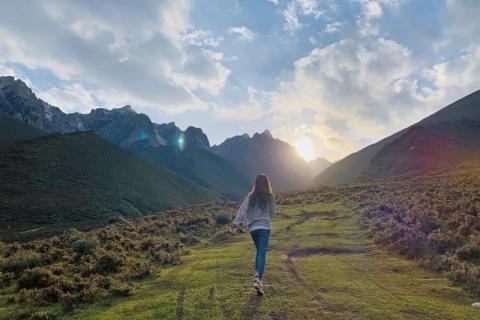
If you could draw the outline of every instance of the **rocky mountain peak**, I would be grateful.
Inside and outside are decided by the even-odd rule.
[[[273,136],[270,130],[266,129],[261,133],[255,133],[252,138],[257,139],[273,139]]]
[[[125,106],[118,108],[112,109],[112,111],[116,111],[126,113],[137,114],[137,112],[130,106],[132,105],[125,105]]]
[[[184,133],[185,139],[185,141],[187,145],[199,147],[209,149],[210,145],[208,138],[205,133],[201,129],[196,127],[191,126],[186,129]]]

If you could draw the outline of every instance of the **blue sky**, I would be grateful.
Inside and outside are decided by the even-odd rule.
[[[202,0],[122,1],[22,1],[4,1],[0,15],[0,75],[14,75],[26,81],[42,99],[69,112],[85,112],[98,107],[114,108],[129,104],[138,111],[146,113],[157,123],[174,121],[183,129],[190,125],[201,127],[214,145],[231,136],[270,129],[273,135],[294,144],[300,140],[311,139],[317,156],[336,160],[412,123],[465,95],[479,89],[480,71],[480,2],[476,0],[453,1],[447,0],[346,0],[342,1],[316,0]]]

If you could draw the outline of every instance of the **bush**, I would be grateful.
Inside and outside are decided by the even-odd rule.
[[[24,271],[22,275],[18,280],[18,285],[19,289],[24,288],[28,289],[33,288],[44,288],[50,285],[54,282],[54,276],[50,270],[42,268],[35,268]]]
[[[215,234],[214,237],[214,241],[218,241],[217,242],[226,240],[227,239],[236,234],[236,230],[230,227],[226,227],[226,228],[219,229]]]
[[[150,271],[151,267],[149,263],[143,262],[132,262],[127,265],[127,266],[126,270],[123,275],[125,279],[129,279],[127,280],[134,279],[140,279],[150,275]]]
[[[123,283],[121,283],[117,281],[118,282],[114,282],[112,285],[111,291],[114,296],[121,296],[126,297],[124,296],[129,296],[132,294],[133,288],[130,286]]]
[[[11,282],[12,281],[16,278],[14,273],[8,272],[2,273],[4,272],[0,272],[0,288],[8,286]]]
[[[462,260],[470,261],[474,262],[480,260],[480,246],[472,244],[468,244],[458,249],[456,253],[457,257]]]
[[[89,254],[93,252],[97,246],[98,242],[94,239],[81,239],[72,243],[72,249],[76,254],[80,255],[84,255]]]
[[[220,213],[222,214],[217,214],[215,217],[215,221],[217,225],[222,226],[230,223],[231,219],[229,215],[226,213]]]
[[[98,258],[93,271],[95,273],[105,274],[110,273],[115,273],[119,271],[120,269],[124,264],[124,260],[121,256],[109,253],[103,255]]]
[[[9,272],[20,273],[26,269],[41,266],[42,262],[41,256],[37,253],[30,251],[20,251],[1,261],[0,271],[5,272]]]

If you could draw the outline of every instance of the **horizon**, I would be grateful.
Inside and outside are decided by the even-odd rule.
[[[214,146],[230,137],[269,130],[274,136],[302,150],[304,158],[323,158],[334,162],[414,123],[478,89],[480,77],[480,31],[476,19],[480,11],[473,1],[425,1],[420,3],[406,0],[354,0],[346,2],[303,0],[290,1],[266,0],[252,3],[237,1],[165,1],[156,3],[144,2],[117,2],[115,7],[84,2],[32,2],[28,5],[13,3],[0,13],[0,34],[4,40],[0,45],[0,75],[11,75],[26,82],[38,97],[68,113],[75,112],[88,113],[93,107],[110,109],[130,105],[139,113],[144,113],[157,123],[174,122],[183,130],[189,126],[201,127]]]

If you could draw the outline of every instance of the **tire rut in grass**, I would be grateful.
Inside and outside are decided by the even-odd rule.
[[[250,320],[261,315],[258,310],[261,303],[262,297],[257,295],[253,295],[248,302],[241,316],[241,319],[248,320]]]
[[[178,294],[177,299],[176,312],[177,320],[183,320],[184,318],[184,304],[185,292],[185,288],[181,288]]]
[[[339,247],[313,247],[311,248],[302,248],[296,249],[284,255],[284,261],[287,269],[292,278],[296,281],[295,282],[304,287],[312,294],[316,302],[320,304],[322,297],[317,291],[310,288],[303,278],[299,274],[295,266],[295,261],[302,258],[314,255],[323,254],[331,255],[348,254],[363,254],[369,251],[365,248]]]
[[[360,247],[312,247],[310,248],[304,248],[296,249],[288,253],[288,257],[293,259],[298,258],[307,257],[313,255],[317,255],[321,254],[326,255],[354,254],[363,254],[368,252],[368,249]]]

